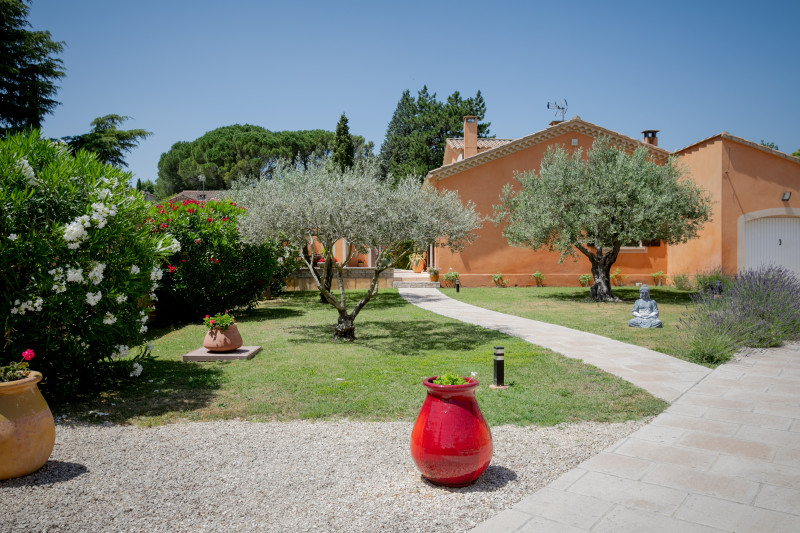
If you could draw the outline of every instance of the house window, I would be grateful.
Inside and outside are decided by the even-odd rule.
[[[656,247],[661,245],[661,240],[652,240],[650,241],[639,241],[635,243],[629,243],[621,247],[620,252],[637,253],[646,253],[649,247]]]

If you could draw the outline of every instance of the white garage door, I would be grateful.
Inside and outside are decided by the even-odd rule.
[[[800,275],[800,218],[785,218],[761,218],[746,222],[745,227],[745,268],[751,268],[771,264],[782,266]]]

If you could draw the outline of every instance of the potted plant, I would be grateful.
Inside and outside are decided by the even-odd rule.
[[[23,476],[38,470],[46,463],[53,449],[55,440],[55,430],[53,416],[37,385],[42,378],[42,374],[28,369],[28,361],[34,357],[34,352],[29,349],[22,352],[23,361],[0,367],[0,480]]]
[[[435,267],[430,267],[427,269],[429,274],[430,280],[432,282],[437,282],[439,279],[439,269]]]
[[[448,287],[454,287],[456,280],[460,279],[459,273],[450,269],[449,271],[442,275],[442,278]]]
[[[421,273],[423,269],[424,265],[424,259],[422,254],[416,253],[410,254],[409,259],[412,269],[414,273]]]
[[[212,352],[227,352],[235,350],[241,347],[243,342],[234,318],[226,312],[212,316],[206,315],[202,322],[209,328],[203,342],[203,347]]]
[[[492,439],[490,429],[481,412],[475,396],[478,381],[474,376],[468,377],[446,374],[424,378],[423,383],[427,390],[426,397],[412,430],[411,443],[411,455],[422,475],[433,483],[450,487],[464,487],[474,482],[488,467],[492,453]]]

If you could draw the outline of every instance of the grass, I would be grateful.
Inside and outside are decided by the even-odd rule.
[[[454,289],[442,289],[443,293],[455,299],[481,307],[513,315],[567,327],[596,334],[688,360],[689,346],[681,337],[677,328],[678,320],[691,302],[690,293],[667,287],[650,286],[651,296],[657,302],[663,327],[654,329],[632,328],[628,326],[633,304],[639,295],[638,287],[613,287],[614,294],[624,302],[618,303],[599,303],[588,300],[589,289],[580,287],[471,288],[462,288],[458,294]]]
[[[182,420],[202,421],[226,419],[261,421],[307,419],[344,419],[377,421],[414,420],[424,399],[423,377],[449,372],[465,375],[475,371],[481,384],[476,395],[489,424],[548,425],[574,421],[623,421],[656,415],[668,404],[627,382],[593,367],[500,333],[435,315],[404,302],[395,290],[383,290],[356,319],[356,342],[346,343],[332,341],[336,312],[328,305],[318,304],[318,293],[291,293],[236,319],[246,345],[262,345],[262,350],[253,360],[209,363],[181,362],[182,355],[200,346],[206,330],[201,324],[153,333],[154,361],[147,363],[141,377],[119,390],[56,408],[56,413],[83,420],[155,425]],[[506,383],[513,387],[502,391],[490,391],[494,345],[506,346]],[[90,410],[109,413],[103,417],[87,414]]]

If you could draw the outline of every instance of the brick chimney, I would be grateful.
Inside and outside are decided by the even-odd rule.
[[[478,152],[477,144],[478,128],[478,118],[475,116],[465,116],[463,125],[464,137],[464,159],[476,155]]]
[[[657,133],[661,130],[645,130],[642,132],[644,136],[642,143],[649,144],[654,146],[658,146],[658,140]]]

